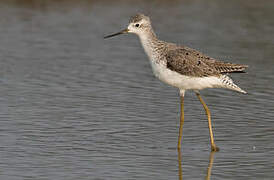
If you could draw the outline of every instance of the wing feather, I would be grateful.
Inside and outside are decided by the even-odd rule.
[[[208,56],[204,55],[198,51],[186,47],[182,47],[177,49],[171,50],[166,53],[167,66],[170,70],[175,71],[183,75],[198,77],[211,76],[217,76],[224,73],[241,72],[243,72],[246,67],[247,69],[247,65],[246,65],[227,63],[217,60]]]

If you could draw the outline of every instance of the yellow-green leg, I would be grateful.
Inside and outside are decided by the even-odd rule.
[[[178,174],[179,180],[180,180],[184,179],[182,177],[182,160],[181,151],[182,150],[178,149]]]
[[[179,130],[178,145],[178,149],[181,149],[181,143],[183,130],[184,118],[184,99],[185,91],[181,90],[180,93],[180,125]]]
[[[203,100],[199,92],[195,92],[197,96],[204,108],[207,116],[208,118],[208,124],[210,135],[211,147],[211,151],[219,151],[219,149],[216,145],[214,141],[213,133],[212,129],[211,118],[210,110],[209,109]]]

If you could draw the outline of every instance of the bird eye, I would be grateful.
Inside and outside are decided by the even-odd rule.
[[[139,27],[139,24],[135,24],[135,27]]]

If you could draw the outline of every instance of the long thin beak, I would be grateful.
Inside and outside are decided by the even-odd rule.
[[[117,33],[109,35],[104,37],[104,39],[108,38],[122,34],[128,33],[129,30],[127,29],[125,29]]]

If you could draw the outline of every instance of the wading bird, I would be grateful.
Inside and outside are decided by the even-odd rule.
[[[150,61],[154,75],[162,81],[172,86],[179,88],[180,94],[180,102],[181,106],[180,121],[178,144],[178,149],[181,149],[182,132],[184,120],[184,98],[186,90],[194,90],[198,98],[205,110],[208,120],[208,125],[210,134],[211,148],[212,151],[217,151],[219,150],[214,141],[211,121],[211,117],[209,109],[203,100],[198,90],[201,90],[207,88],[224,88],[240,92],[246,94],[246,92],[236,85],[233,82],[231,78],[226,75],[229,73],[243,72],[248,65],[227,63],[220,61],[203,54],[198,51],[185,46],[180,46],[175,44],[162,41],[157,38],[153,30],[149,17],[142,14],[138,14],[131,17],[127,28],[117,33],[106,36],[103,38],[109,38],[118,35],[128,33],[133,33],[139,36],[142,45]]]

